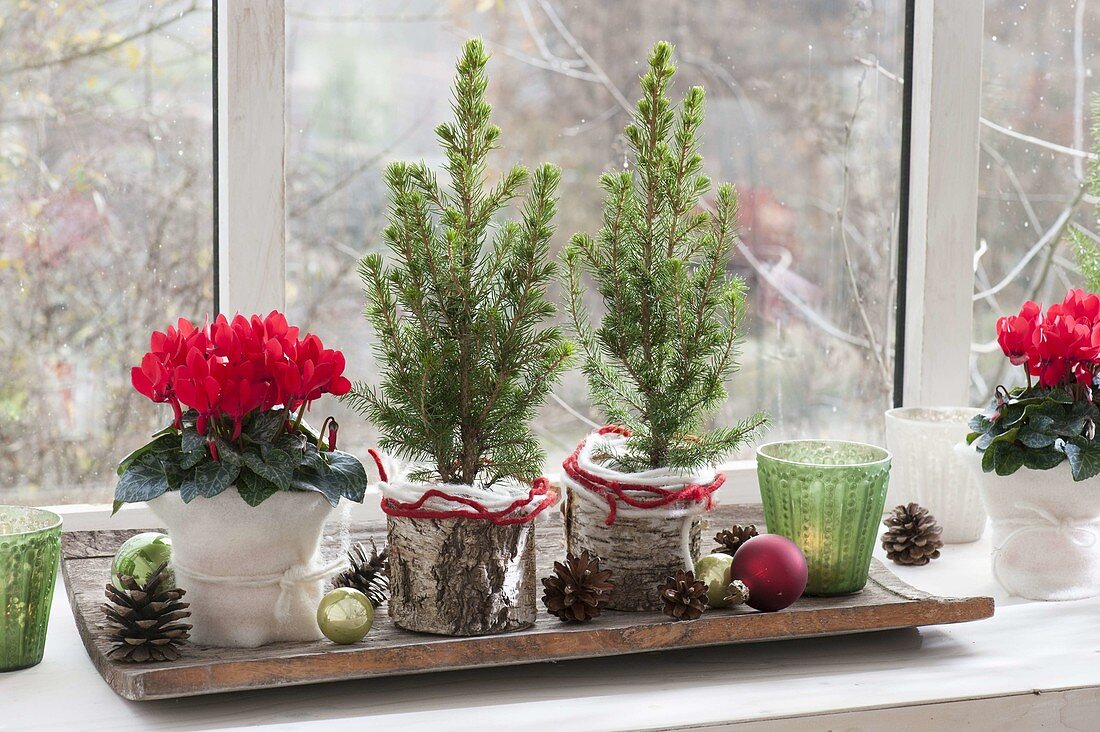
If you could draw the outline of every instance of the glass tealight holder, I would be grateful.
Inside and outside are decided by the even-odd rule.
[[[0,506],[0,634],[0,671],[9,671],[34,666],[42,660],[50,612],[60,556],[61,517],[43,509],[15,506]]]
[[[882,518],[888,485],[891,460],[890,452],[880,447],[856,442],[830,440],[795,440],[764,444],[757,449],[758,478],[768,532],[785,536],[795,542],[806,556],[809,577],[805,595],[842,595],[861,591],[867,582],[872,553]]]

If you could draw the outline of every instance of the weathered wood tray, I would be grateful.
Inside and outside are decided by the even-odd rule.
[[[902,582],[876,560],[872,566],[870,582],[861,594],[836,598],[803,598],[792,607],[777,613],[757,613],[750,610],[715,610],[692,622],[674,622],[660,613],[608,613],[588,625],[564,624],[541,608],[536,626],[526,631],[478,638],[452,638],[412,633],[395,628],[381,608],[371,632],[360,645],[338,646],[327,642],[274,644],[257,649],[228,649],[186,645],[179,660],[172,663],[127,664],[105,658],[109,643],[101,626],[103,594],[114,550],[135,531],[68,532],[63,538],[63,576],[80,635],[95,666],[115,692],[130,700],[149,700],[339,680],[627,654],[667,649],[841,634],[978,620],[993,615],[993,601],[989,597],[943,598],[926,594]],[[555,518],[538,527],[539,577],[548,575],[553,561],[564,553],[560,524]],[[753,522],[762,526],[760,506],[723,506],[710,516],[711,526]],[[384,540],[384,524],[351,526],[352,540]],[[326,536],[326,552],[336,553],[336,536]],[[713,548],[708,538],[703,549]]]

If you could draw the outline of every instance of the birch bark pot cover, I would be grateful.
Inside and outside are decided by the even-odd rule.
[[[534,518],[558,500],[545,478],[538,478],[530,487],[513,481],[486,488],[457,484],[427,484],[401,480],[381,483],[382,507],[387,515],[390,580],[389,615],[397,625],[408,630],[452,636],[480,636],[533,627],[537,615]]]
[[[342,568],[342,562],[325,563],[318,554],[324,520],[341,499],[362,502],[368,480],[365,468],[356,457],[336,449],[338,427],[330,417],[316,434],[302,421],[312,402],[325,394],[344,395],[352,386],[343,376],[344,358],[341,352],[325,348],[316,335],[302,334],[277,311],[264,316],[221,316],[199,328],[184,319],[151,337],[150,350],[132,371],[134,389],[153,401],[171,406],[175,420],[121,462],[115,496],[116,511],[124,502],[146,501],[167,527],[174,546],[170,566],[179,585],[188,592],[192,626],[191,639],[195,644],[252,647],[275,641],[306,641],[320,637],[314,615],[325,579]]]
[[[700,554],[701,516],[713,507],[713,495],[725,479],[712,467],[690,471],[663,469],[623,472],[615,468],[615,456],[624,450],[629,437],[619,428],[605,427],[586,438],[563,464],[562,484],[568,493],[563,512],[567,551],[577,555],[586,550],[600,558],[602,569],[611,569],[614,586],[608,607],[615,610],[652,611],[661,609],[662,602],[655,588],[668,577],[686,569],[692,569]]]

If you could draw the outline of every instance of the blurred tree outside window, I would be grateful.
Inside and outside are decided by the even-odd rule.
[[[148,439],[164,415],[130,390],[129,370],[147,346],[150,331],[182,315],[201,319],[212,310],[212,196],[211,7],[191,0],[0,0],[0,288],[4,292],[0,344],[0,503],[109,503],[118,459]]]

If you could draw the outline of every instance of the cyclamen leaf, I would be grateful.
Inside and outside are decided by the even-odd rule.
[[[264,412],[260,412],[252,418],[245,431],[249,438],[258,443],[267,443],[273,440],[286,421],[286,410],[272,410]]]
[[[163,430],[155,436],[155,438],[148,443],[138,448],[125,457],[118,466],[117,471],[117,475],[121,477],[126,470],[139,458],[150,453],[166,453],[176,448],[177,444],[173,429],[170,433]]]
[[[185,452],[181,454],[179,462],[179,467],[184,470],[189,470],[195,467],[205,459],[209,459],[209,452],[205,449],[193,452]]]
[[[1070,464],[1072,477],[1076,481],[1082,481],[1100,474],[1100,444],[1082,439],[1067,442],[1063,447]]]
[[[215,435],[212,440],[218,452],[218,461],[230,463],[239,467],[242,463],[242,459],[241,454],[235,445],[226,440],[219,435]]]
[[[237,485],[237,489],[243,500],[251,506],[255,507],[275,493],[279,491],[279,487],[250,471],[246,470],[241,472]]]
[[[296,489],[319,492],[323,494],[332,506],[337,506],[341,497],[357,502],[363,502],[367,480],[365,469],[359,460],[350,454],[339,451],[331,451],[323,455],[329,466],[328,472],[322,475],[311,472],[300,472],[292,482],[291,487]]]
[[[1020,430],[1018,437],[1019,442],[1029,448],[1036,449],[1052,446],[1057,439],[1057,435],[1045,433],[1031,429],[1025,428]]]
[[[244,465],[255,474],[283,489],[289,488],[298,463],[291,454],[279,449],[273,448],[266,451],[263,457],[253,451],[246,451],[243,455]]]
[[[199,435],[194,429],[184,428],[181,439],[181,448],[184,453],[193,453],[205,451],[207,441],[206,437]]]
[[[1011,475],[1023,467],[1026,451],[1014,445],[1007,443],[999,443],[994,447],[995,461],[995,470],[997,475],[1004,476]]]
[[[115,492],[115,501],[126,503],[148,501],[161,495],[170,489],[168,474],[162,460],[152,453],[147,453],[132,462],[121,476]]]
[[[234,464],[224,460],[202,463],[196,468],[193,480],[199,494],[205,497],[214,497],[231,486],[240,473],[240,465]]]
[[[1037,470],[1047,470],[1055,467],[1065,461],[1066,457],[1065,453],[1053,447],[1046,449],[1030,449],[1025,451],[1024,462],[1024,466],[1030,469]]]

